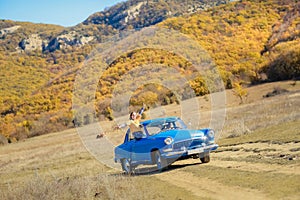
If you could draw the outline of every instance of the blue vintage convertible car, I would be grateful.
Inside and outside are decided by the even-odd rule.
[[[219,147],[215,142],[214,131],[211,129],[189,130],[183,121],[177,117],[169,117],[167,118],[161,118],[149,120],[141,122],[143,126],[143,133],[139,132],[134,134],[132,139],[130,135],[130,129],[128,129],[123,143],[115,148],[115,162],[120,162],[123,170],[127,173],[131,173],[138,165],[145,164],[153,165],[156,164],[158,170],[160,171],[172,163],[179,159],[196,158],[200,158],[202,163],[208,163],[210,160],[210,151],[215,150]]]

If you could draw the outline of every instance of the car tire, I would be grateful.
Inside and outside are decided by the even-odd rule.
[[[157,167],[158,171],[160,171],[160,172],[164,170],[164,169],[168,167],[168,165],[167,160],[162,157],[159,151],[155,151],[154,154],[155,152],[154,156],[155,154],[154,159],[155,157],[155,163]]]
[[[210,156],[211,155],[207,154],[203,156],[200,155],[200,159],[202,163],[209,163],[210,161]]]
[[[133,170],[133,168],[129,160],[130,159],[125,158],[127,159],[122,159],[121,162],[122,170],[127,174],[131,174]]]

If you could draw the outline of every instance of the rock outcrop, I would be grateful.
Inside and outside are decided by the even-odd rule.
[[[145,3],[146,5],[146,2],[141,2],[137,4],[137,5],[130,8],[124,11],[123,10],[123,14],[127,17],[124,18],[124,22],[126,23],[130,21],[130,20],[134,20],[139,15],[141,8]]]
[[[82,46],[90,42],[95,38],[92,36],[84,36],[74,31],[64,34],[60,35],[49,41],[45,40],[42,40],[40,36],[37,34],[33,34],[29,37],[20,41],[18,49],[20,49],[26,51],[40,50],[44,51],[48,51],[52,52],[56,50],[68,48],[66,47],[70,46],[74,46],[78,47]]]
[[[69,46],[75,46],[79,47],[84,45],[87,44],[93,40],[94,40],[94,37],[92,36],[85,36],[77,32],[73,31],[70,32],[65,34],[60,35],[57,37],[51,40],[47,46],[47,47],[43,50],[54,51],[58,49],[64,49],[68,47]]]
[[[10,33],[13,33],[14,32],[22,26],[11,26],[13,27],[5,28],[0,30],[0,38],[1,38]]]
[[[43,41],[38,34],[31,34],[29,38],[25,39],[24,39],[19,43],[19,47],[23,50],[28,51],[39,50],[43,50],[43,48],[45,44],[46,42],[47,44],[47,41]]]

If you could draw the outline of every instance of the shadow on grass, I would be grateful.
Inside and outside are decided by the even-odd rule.
[[[174,163],[170,165],[166,168],[162,170],[163,171],[158,170],[156,166],[144,167],[135,169],[133,173],[129,174],[128,174],[124,172],[111,174],[113,176],[138,176],[153,175],[162,173],[170,171],[176,170],[190,166],[200,165],[204,163],[199,162],[198,163],[182,164],[174,164]]]

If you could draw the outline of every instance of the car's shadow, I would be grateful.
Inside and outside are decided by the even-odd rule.
[[[174,163],[170,165],[166,168],[161,171],[157,170],[157,168],[156,166],[144,167],[135,169],[134,172],[133,172],[130,174],[124,173],[126,172],[111,174],[113,175],[115,175],[120,176],[118,175],[127,176],[136,176],[153,175],[158,174],[170,171],[176,170],[190,166],[201,165],[202,163],[200,162],[196,162],[198,163],[182,164],[178,164]]]

